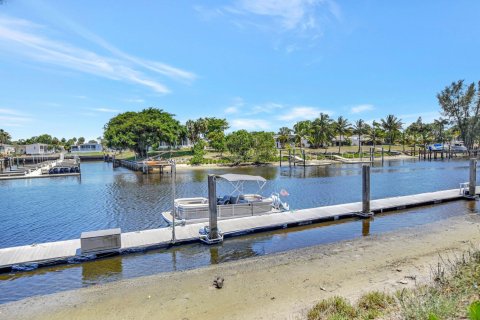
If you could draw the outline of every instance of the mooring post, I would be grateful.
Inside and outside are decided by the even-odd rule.
[[[172,173],[172,243],[173,245],[176,241],[175,224],[175,207],[176,187],[176,165],[171,167]]]
[[[212,174],[208,174],[208,190],[209,212],[209,239],[216,239],[220,236],[218,234],[217,219],[217,207],[216,184],[216,176]]]
[[[475,198],[476,196],[476,173],[477,159],[475,158],[471,158],[470,161],[470,170],[469,189],[469,198]]]
[[[370,165],[366,164],[365,163],[362,167],[362,212],[360,212],[364,215],[372,215],[372,213],[370,210]]]
[[[294,148],[293,150],[293,165],[296,166],[296,159],[295,156],[296,158],[296,153]]]
[[[382,166],[384,162],[384,148],[382,145],[381,153],[382,161]]]
[[[306,167],[306,156],[304,148],[302,151],[303,157],[303,166]]]
[[[291,151],[289,148],[288,159],[289,163],[289,167],[291,167]]]
[[[279,151],[280,155],[279,159],[280,161],[280,168],[282,165],[282,150],[280,149]]]

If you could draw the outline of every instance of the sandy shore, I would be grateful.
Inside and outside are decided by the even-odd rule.
[[[189,271],[161,274],[32,298],[0,306],[0,318],[5,319],[302,319],[307,311],[316,301],[334,295],[342,295],[354,300],[364,291],[375,290],[394,291],[406,286],[413,286],[415,282],[409,276],[416,276],[417,281],[429,281],[430,267],[438,261],[439,254],[446,255],[480,242],[480,216],[472,214],[440,221],[424,226],[404,229],[386,234],[332,244],[312,247],[279,254],[226,263]],[[226,278],[223,290],[215,289],[211,282],[217,275]]]

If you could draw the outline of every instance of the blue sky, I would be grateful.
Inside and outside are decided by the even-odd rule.
[[[480,1],[454,1],[432,0],[416,1],[250,0],[208,1],[83,1],[5,0],[0,10],[0,127],[11,133],[14,139],[47,133],[60,137],[77,137],[96,138],[102,134],[104,124],[116,113],[156,106],[174,114],[182,122],[204,116],[227,117],[232,129],[275,130],[282,126],[292,126],[296,121],[313,118],[323,111],[335,118],[342,114],[352,121],[360,118],[370,121],[394,113],[408,123],[420,116],[429,121],[439,116],[436,93],[454,80],[478,81],[480,42]]]

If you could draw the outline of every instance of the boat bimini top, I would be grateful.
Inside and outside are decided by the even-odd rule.
[[[242,193],[243,187],[245,182],[249,181],[253,181],[257,182],[260,191],[264,187],[267,181],[266,179],[260,176],[247,175],[237,174],[224,174],[222,175],[216,175],[217,178],[219,178],[223,179],[227,181],[233,186],[234,190],[232,193],[233,195],[235,192]]]

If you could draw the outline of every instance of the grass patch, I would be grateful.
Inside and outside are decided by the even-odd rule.
[[[356,305],[351,305],[345,298],[337,296],[324,300],[318,303],[308,312],[307,319],[310,320],[322,320],[365,319],[374,319],[383,315],[395,305],[395,299],[391,296],[385,293],[377,291],[373,291],[361,296]]]
[[[346,299],[338,296],[321,301],[308,312],[307,319],[311,320],[324,319],[328,320],[339,319],[391,319],[424,320],[455,319],[463,319],[480,320],[480,249],[469,249],[461,255],[450,258],[441,258],[437,265],[432,270],[432,283],[425,285],[419,285],[412,289],[404,289],[398,292],[393,296],[377,291],[369,292],[360,297],[355,305],[351,305]]]

